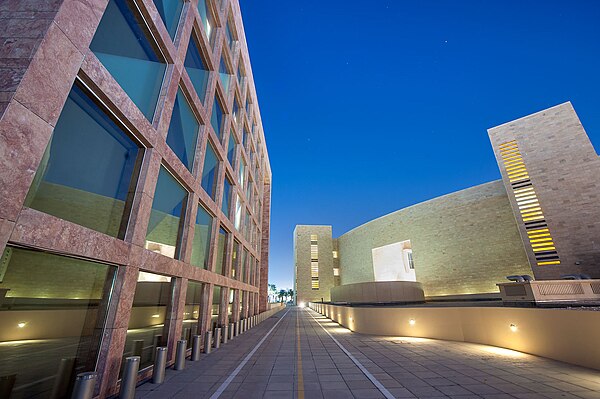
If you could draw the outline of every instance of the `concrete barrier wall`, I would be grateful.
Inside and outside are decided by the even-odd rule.
[[[483,344],[506,348],[582,366],[600,370],[600,312],[559,309],[485,307],[441,307],[437,308],[409,307],[394,308],[390,307],[349,307],[315,303],[310,303],[311,308],[349,329],[360,333],[387,336],[421,337]]]

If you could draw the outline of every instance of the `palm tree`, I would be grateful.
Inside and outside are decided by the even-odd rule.
[[[294,290],[290,288],[289,290],[288,288],[288,292],[289,300],[292,301],[294,300]]]
[[[283,289],[281,290],[280,290],[278,295],[280,299],[280,302],[283,302],[284,301],[284,297],[287,295],[287,291]]]
[[[277,289],[275,284],[268,284],[269,290],[269,296],[270,302],[275,302],[275,301],[277,294]]]

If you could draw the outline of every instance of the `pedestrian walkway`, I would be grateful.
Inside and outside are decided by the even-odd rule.
[[[537,398],[600,399],[600,372],[522,353],[494,347],[465,343],[414,338],[369,336],[351,332],[308,308],[291,307],[284,310],[194,363],[187,360],[185,370],[179,371],[167,370],[166,383],[159,385],[147,383],[137,387],[136,398],[307,398],[458,398],[462,399],[479,398],[500,399],[509,398],[532,399]]]

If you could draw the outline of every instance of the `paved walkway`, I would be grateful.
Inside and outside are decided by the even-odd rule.
[[[179,371],[167,370],[166,382],[161,385],[147,383],[137,387],[136,398],[297,398],[301,399],[338,398],[485,398],[494,399],[515,398],[528,399],[533,398],[600,399],[600,372],[504,349],[474,344],[413,338],[371,336],[353,333],[311,310],[293,307],[286,309],[224,345],[198,362],[187,361],[185,370]]]

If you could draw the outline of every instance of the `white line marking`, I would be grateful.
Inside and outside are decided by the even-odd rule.
[[[277,326],[290,311],[291,307],[275,324],[265,335],[257,345],[253,349],[242,361],[237,367],[230,375],[213,394],[209,399],[218,399],[223,392],[250,359],[252,356],[258,349]]]
[[[387,399],[396,399],[368,370],[347,350],[333,335],[329,333],[313,315],[309,311],[309,314],[317,323],[329,336],[338,346],[360,369],[365,375],[380,391]]]

